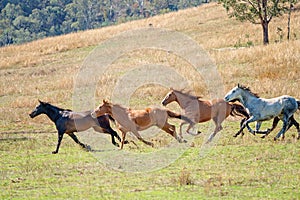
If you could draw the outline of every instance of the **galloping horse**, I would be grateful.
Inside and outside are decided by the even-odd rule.
[[[110,103],[107,101],[103,100],[103,104],[93,111],[92,114],[94,118],[102,115],[106,113],[112,116],[116,121],[119,127],[119,129],[122,133],[122,138],[121,149],[123,148],[123,144],[126,136],[126,133],[130,131],[140,140],[146,144],[153,147],[153,143],[145,140],[141,137],[138,131],[141,131],[155,125],[156,126],[173,136],[178,142],[182,142],[181,138],[177,137],[175,126],[168,123],[168,117],[182,119],[191,122],[188,118],[179,114],[174,113],[168,110],[160,108],[147,108],[144,110],[131,110],[133,109],[123,107],[119,105]]]
[[[298,134],[298,139],[300,139],[300,134],[299,123],[295,120],[293,115],[300,107],[300,101],[298,101],[294,98],[286,95],[270,99],[261,98],[256,94],[255,94],[248,88],[244,86],[239,85],[230,90],[224,98],[226,102],[227,101],[238,100],[249,110],[250,114],[250,118],[245,121],[240,130],[237,134],[239,134],[246,126],[252,134],[259,133],[268,135],[276,126],[279,120],[283,120],[283,127],[276,136],[274,140],[278,139],[282,135],[283,140],[286,131],[293,125],[297,128]],[[265,131],[259,131],[260,128],[263,121],[269,120],[274,118],[273,124],[272,128]],[[248,124],[256,121],[256,129],[255,131],[250,128]]]
[[[74,112],[70,110],[66,109],[59,108],[48,103],[43,102],[39,100],[39,105],[33,110],[31,114],[29,114],[31,118],[33,118],[41,114],[46,114],[49,118],[49,119],[55,123],[58,134],[58,141],[56,150],[51,153],[55,154],[58,153],[59,149],[64,133],[66,133],[78,144],[82,147],[87,149],[88,146],[80,142],[74,133],[75,132],[79,132],[84,131],[92,127],[96,131],[102,133],[107,133],[111,135],[112,142],[115,146],[120,147],[115,141],[114,137],[117,137],[118,140],[121,141],[120,137],[118,135],[110,126],[109,119],[114,120],[107,115],[100,116],[96,119],[92,118],[91,111],[79,112]]]
[[[165,97],[161,103],[165,106],[175,100],[184,111],[185,116],[189,117],[194,123],[190,123],[186,131],[188,134],[190,129],[194,126],[195,123],[200,123],[208,121],[213,119],[215,125],[215,129],[213,133],[209,137],[208,142],[210,142],[216,134],[218,132],[223,129],[221,124],[229,115],[236,116],[234,115],[240,116],[245,118],[249,118],[249,115],[243,106],[237,103],[228,103],[221,99],[214,99],[211,101],[206,100],[202,100],[198,97],[182,91],[176,90],[171,88],[171,90]],[[180,134],[182,138],[182,126],[187,123],[183,121],[180,126]]]

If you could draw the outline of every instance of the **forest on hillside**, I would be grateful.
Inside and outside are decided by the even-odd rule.
[[[0,46],[4,46],[12,44],[19,44],[51,36],[53,36],[102,27],[131,20],[145,18],[155,15],[196,6],[208,1],[202,0],[118,0],[33,0],[2,0],[0,3]]]

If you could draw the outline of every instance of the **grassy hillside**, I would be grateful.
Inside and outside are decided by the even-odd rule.
[[[41,40],[18,46],[0,47],[0,150],[1,156],[0,187],[2,199],[17,198],[77,198],[108,199],[112,198],[191,199],[241,198],[264,199],[299,199],[300,143],[295,140],[296,131],[293,127],[286,135],[286,140],[275,143],[271,140],[278,129],[265,140],[246,134],[244,138],[235,139],[231,137],[238,128],[238,122],[234,120],[227,120],[221,133],[207,156],[199,157],[204,139],[203,134],[196,138],[193,145],[177,160],[168,167],[149,173],[124,173],[110,170],[89,153],[80,148],[65,135],[59,155],[50,155],[54,149],[57,138],[53,124],[43,115],[31,120],[28,115],[37,103],[38,98],[61,107],[72,108],[74,81],[86,57],[101,43],[125,31],[144,27],[164,28],[184,33],[200,44],[209,54],[214,61],[222,78],[226,92],[238,83],[250,86],[252,90],[264,97],[270,97],[287,94],[300,98],[299,86],[300,82],[300,11],[292,14],[292,41],[274,42],[280,38],[276,31],[279,26],[286,32],[287,17],[275,18],[270,25],[270,33],[271,45],[262,46],[262,31],[260,26],[246,23],[241,23],[227,17],[226,13],[220,5],[212,3],[204,6],[110,27]],[[145,65],[154,63],[171,66],[178,72],[188,78],[195,93],[208,99],[210,95],[202,78],[196,75],[187,61],[168,52],[149,49],[143,49],[126,53],[112,64],[108,73],[98,81],[96,99],[99,103],[104,98],[109,98],[113,87],[125,71],[141,64]],[[151,105],[158,105],[169,89],[155,85],[148,85],[138,89],[133,95],[130,103],[133,108],[139,108]],[[155,151],[138,142],[139,149],[132,145],[125,146],[125,150],[139,153]],[[163,132],[156,136],[155,150],[159,149],[159,141],[171,142],[171,138]],[[211,123],[200,124],[200,129],[207,134]],[[179,109],[175,104],[169,108]],[[85,140],[84,132],[79,138]],[[248,43],[254,46],[245,48]],[[298,113],[295,119],[299,121]]]

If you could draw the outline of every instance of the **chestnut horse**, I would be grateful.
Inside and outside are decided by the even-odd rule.
[[[245,120],[249,118],[249,114],[241,104],[237,103],[230,103],[226,102],[222,99],[214,99],[210,101],[206,100],[201,100],[200,97],[189,94],[178,90],[172,89],[165,97],[161,103],[165,106],[175,100],[184,111],[185,116],[189,117],[193,123],[189,123],[189,125],[186,132],[192,134],[188,131],[197,123],[202,123],[213,119],[215,125],[215,129],[213,133],[209,137],[208,142],[210,142],[217,133],[223,129],[221,124],[229,115],[236,116],[244,117],[241,123],[242,124]],[[182,138],[182,126],[187,122],[182,122],[180,126],[180,135]]]
[[[90,114],[95,118],[104,114],[108,114],[112,116],[115,120],[118,125],[119,130],[122,132],[122,137],[121,148],[122,150],[124,142],[126,135],[126,133],[130,131],[140,140],[146,144],[153,147],[153,143],[147,141],[142,138],[138,131],[144,130],[152,126],[156,126],[173,136],[178,142],[182,142],[181,138],[177,137],[175,126],[168,123],[168,117],[182,119],[192,124],[192,121],[185,117],[179,114],[174,113],[168,110],[160,108],[147,108],[144,110],[133,110],[129,108],[126,108],[116,104],[111,103],[107,101],[103,100],[103,104],[101,105]]]

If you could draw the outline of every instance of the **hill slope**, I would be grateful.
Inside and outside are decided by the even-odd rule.
[[[53,123],[45,116],[40,116],[32,120],[28,115],[37,104],[37,99],[48,101],[60,107],[72,108],[74,87],[80,71],[87,58],[99,44],[114,38],[123,31],[141,28],[162,28],[177,31],[190,37],[205,49],[215,62],[223,82],[226,92],[238,83],[244,83],[262,96],[267,97],[289,94],[299,98],[300,52],[299,32],[296,28],[300,27],[300,13],[294,13],[292,20],[293,32],[296,36],[293,40],[262,46],[260,27],[249,24],[244,24],[228,18],[224,10],[220,5],[212,3],[204,6],[110,27],[41,40],[22,45],[0,48],[0,118],[0,199],[43,199],[47,198],[62,199],[216,199],[296,199],[300,197],[299,189],[300,163],[299,151],[300,143],[295,139],[296,133],[295,128],[291,128],[286,135],[285,141],[273,141],[273,137],[278,128],[263,140],[257,136],[247,134],[243,137],[233,138],[232,135],[239,129],[239,122],[227,119],[223,124],[224,129],[218,134],[212,145],[203,145],[212,127],[210,123],[200,123],[199,128],[202,132],[178,159],[166,167],[149,173],[126,173],[112,170],[93,155],[103,153],[102,149],[93,153],[84,151],[67,136],[64,137],[59,154],[52,155],[57,139]],[[96,81],[95,104],[100,103],[103,98],[110,98],[115,85],[128,74],[134,75],[139,74],[138,70],[134,71],[136,66],[169,66],[188,80],[189,88],[198,95],[208,99],[213,91],[209,92],[203,79],[209,77],[200,77],[186,60],[171,51],[167,52],[160,49],[143,48],[124,53],[110,65],[109,70]],[[111,146],[110,141],[105,142],[109,147],[107,159],[114,161],[113,156],[118,160],[126,159],[121,153],[133,152],[140,156],[161,150],[174,139],[165,133],[161,132],[147,137],[155,143],[155,148],[151,148],[136,141],[138,146],[127,144],[122,152]],[[130,104],[134,109],[152,105],[159,105],[168,88],[156,84],[146,84],[139,88],[131,95]],[[93,146],[100,138],[99,134],[90,133],[76,134],[80,140]],[[276,27],[285,27],[286,19],[275,19],[271,24],[271,41],[277,40]],[[179,43],[171,45],[189,51],[190,46]],[[270,128],[271,123],[264,123],[262,128]],[[243,48],[247,44],[254,43],[253,47]],[[175,104],[167,108],[178,109]],[[135,139],[128,134],[127,139]],[[179,121],[174,121],[178,128]],[[91,109],[96,105],[89,104]],[[300,120],[297,113],[295,119]],[[176,148],[181,146],[175,142]],[[123,170],[120,165],[117,170]],[[150,164],[157,164],[148,160]],[[144,169],[146,165],[140,167]]]

